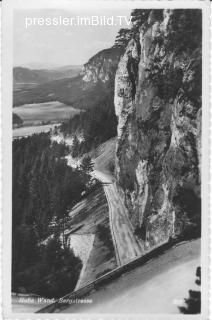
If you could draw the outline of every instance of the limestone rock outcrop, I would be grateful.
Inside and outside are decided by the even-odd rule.
[[[136,14],[133,20],[131,38],[119,63],[115,78],[115,90],[114,99],[115,109],[118,120],[118,140],[116,150],[116,173],[118,186],[129,212],[129,217],[134,227],[135,232],[146,250],[174,237],[188,238],[200,235],[201,223],[200,169],[201,159],[201,39],[202,34],[201,25],[201,10],[186,10],[136,10]]]
[[[110,82],[113,83],[118,63],[122,52],[122,48],[120,47],[111,47],[113,48],[106,49],[99,52],[90,59],[83,67],[82,73],[83,79],[86,82],[91,82],[96,83],[100,80],[104,83]]]

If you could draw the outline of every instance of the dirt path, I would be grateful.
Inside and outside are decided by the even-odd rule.
[[[133,231],[131,224],[128,217],[127,210],[118,192],[114,179],[110,176],[97,170],[94,170],[94,176],[98,179],[104,183],[104,189],[107,199],[109,207],[109,211],[111,231],[115,248],[117,261],[119,265],[125,264],[134,259],[142,255],[142,250],[135,237]]]

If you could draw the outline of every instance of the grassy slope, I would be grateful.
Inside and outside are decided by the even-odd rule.
[[[109,174],[113,174],[115,159],[115,158],[116,138],[117,137],[113,138],[112,138],[104,143],[103,143],[97,148],[89,153],[90,157],[94,159],[95,169],[104,173]]]
[[[108,205],[104,203],[104,208],[102,205],[102,209],[106,210],[104,215],[100,218],[105,220],[102,220],[100,224],[102,227],[102,225],[106,228],[104,234],[102,234],[102,230],[97,227],[95,240],[93,249],[88,260],[87,267],[85,271],[84,282],[85,285],[113,269],[118,266],[116,265],[114,249],[111,237],[109,222],[108,209]],[[116,138],[112,138],[101,145],[97,148],[88,154],[94,159],[95,169],[103,172],[111,174],[114,166],[115,156],[115,148]],[[97,196],[101,202],[106,200],[105,195],[101,194]],[[109,239],[104,236],[106,231],[110,235]],[[85,208],[87,203],[84,203]],[[99,225],[98,221],[95,222]]]
[[[95,235],[94,245],[89,258],[82,283],[85,284],[90,282],[95,279],[99,276],[113,269],[117,266],[116,263],[114,250],[109,226],[109,218],[107,201],[102,187],[95,191],[91,194],[73,209],[70,214],[75,214],[72,218],[68,227],[71,233],[85,234],[90,233],[94,233]],[[101,236],[101,228],[105,228],[104,237]]]

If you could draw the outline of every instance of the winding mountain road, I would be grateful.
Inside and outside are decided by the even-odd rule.
[[[93,176],[102,182],[104,187],[105,194],[107,198],[109,208],[110,226],[114,245],[116,254],[116,257],[118,265],[123,265],[138,257],[142,255],[142,249],[135,237],[131,223],[128,217],[127,210],[118,192],[115,181],[112,177],[104,173],[94,169]]]
[[[128,217],[128,213],[124,203],[119,194],[116,184],[115,178],[108,173],[103,172],[99,170],[95,163],[95,159],[93,159],[94,163],[94,170],[91,175],[103,183],[104,190],[107,200],[109,208],[110,227],[115,250],[116,258],[118,266],[123,265],[142,255],[143,251],[134,234],[132,226],[130,221]],[[76,160],[70,154],[67,158],[69,165],[75,168],[80,164],[80,159]]]
[[[96,159],[93,157],[94,165],[94,170],[91,175],[103,183],[104,190],[107,200],[109,208],[110,227],[115,250],[115,253],[118,266],[123,265],[135,259],[143,254],[143,250],[141,246],[138,242],[134,234],[132,226],[128,216],[128,212],[122,199],[117,189],[116,182],[114,177],[108,173],[99,170],[99,164],[96,163]],[[75,160],[70,154],[67,158],[69,165],[75,168],[81,163],[81,159]],[[104,170],[104,166],[101,166],[101,169]]]

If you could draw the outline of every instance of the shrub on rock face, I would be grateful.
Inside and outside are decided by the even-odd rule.
[[[175,207],[177,218],[178,221],[181,222],[181,227],[177,228],[176,228],[179,233],[180,237],[184,239],[189,239],[199,237],[201,234],[201,199],[196,195],[192,189],[180,188],[180,187],[174,192],[176,192],[173,198],[173,203]]]
[[[167,101],[174,99],[179,89],[182,88],[187,92],[185,83],[186,78],[191,80],[195,73],[196,80],[192,82],[197,88],[197,82],[200,90],[195,90],[194,95],[201,94],[201,62],[199,49],[201,45],[201,37],[202,27],[201,23],[202,19],[201,10],[175,10],[171,16],[168,23],[165,35],[161,30],[152,40],[149,52],[151,55],[146,71],[148,74],[148,80],[158,87],[158,93],[160,97]],[[196,62],[194,67],[194,61]]]
[[[179,308],[180,312],[184,314],[199,314],[201,311],[201,291],[189,290],[189,297],[185,299],[185,302],[186,306],[180,307]],[[201,284],[201,269],[199,266],[196,271],[196,275],[197,279],[196,279],[195,283],[200,286]]]

